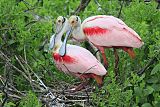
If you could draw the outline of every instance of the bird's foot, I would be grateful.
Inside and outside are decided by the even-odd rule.
[[[69,92],[73,93],[77,91],[79,91],[83,89],[85,89],[85,87],[88,83],[88,81],[86,81],[73,88],[66,90]]]

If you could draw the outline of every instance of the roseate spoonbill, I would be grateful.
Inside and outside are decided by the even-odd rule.
[[[120,48],[121,49],[128,53],[131,58],[134,58],[135,56],[135,52],[134,54],[133,48],[139,48],[144,44],[139,36],[134,30],[129,27],[121,20],[113,16],[109,16],[103,15],[92,16],[84,20],[82,24],[81,25],[81,20],[78,16],[74,16],[74,15],[69,18],[70,29],[68,34],[71,35],[72,33],[72,37],[75,39],[80,41],[87,40],[94,44],[100,51],[102,55],[103,61],[106,68],[108,67],[108,64],[105,53],[105,48],[112,48],[114,49],[115,59],[115,73],[117,76],[117,70],[119,59],[116,49]]]
[[[69,91],[77,91],[82,89],[82,87],[83,89],[85,84],[86,86],[88,82],[87,80],[88,78],[92,78],[95,79],[99,87],[101,87],[102,86],[104,77],[107,73],[107,72],[103,65],[86,49],[79,46],[67,44],[67,38],[66,36],[64,40],[65,44],[62,47],[64,46],[66,47],[62,48],[61,47],[62,43],[61,39],[63,34],[64,33],[68,30],[69,26],[69,23],[66,17],[59,16],[56,21],[56,34],[51,37],[50,42],[49,48],[52,49],[53,54],[53,58],[57,68],[65,73],[70,74],[81,79],[84,82],[75,88],[74,88]],[[58,52],[60,51],[65,52],[65,55],[61,56],[62,55]]]

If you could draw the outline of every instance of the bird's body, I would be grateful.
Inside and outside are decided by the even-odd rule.
[[[79,78],[84,81],[83,83],[78,86],[78,87],[73,89],[73,91],[81,90],[86,84],[87,79],[90,78],[94,78],[99,86],[102,86],[103,82],[103,79],[107,72],[103,65],[91,54],[88,50],[79,46],[66,44],[67,38],[65,37],[64,41],[66,42],[62,43],[61,39],[64,32],[65,33],[67,31],[68,25],[68,21],[65,17],[65,20],[64,17],[58,17],[56,27],[57,33],[51,37],[50,42],[50,48],[52,49],[53,57],[55,63],[58,69],[63,72],[74,76]],[[61,47],[65,46],[64,47],[65,55],[61,55],[59,51],[60,51]],[[60,30],[57,29],[59,28]],[[63,45],[64,44],[66,45]]]
[[[59,54],[60,53],[53,53],[54,63],[55,61],[56,65],[59,69],[60,70],[66,73],[71,74],[75,76],[76,76],[83,74],[87,74],[91,73],[96,75],[103,76],[106,74],[106,71],[102,64],[87,50],[86,49],[79,46],[73,45],[71,45],[67,44],[66,53],[62,58]]]
[[[81,26],[81,28],[79,27],[74,30],[73,31],[72,36],[77,40],[88,40],[93,43],[93,44],[97,46],[108,47],[131,47],[138,48],[142,46],[143,44],[142,40],[141,39],[137,33],[126,25],[123,21],[115,17],[111,16],[101,15],[96,15],[98,16],[93,16],[88,18],[84,20]]]
[[[75,39],[81,41],[87,40],[96,46],[100,51],[102,55],[104,61],[104,65],[107,67],[108,67],[108,63],[106,59],[105,50],[105,48],[113,48],[116,59],[115,64],[116,62],[115,68],[117,68],[119,59],[118,55],[116,51],[117,48],[121,48],[122,49],[130,55],[130,57],[134,58],[135,56],[133,49],[134,48],[139,48],[144,44],[141,39],[139,35],[132,29],[126,25],[123,21],[113,16],[99,15],[95,16],[92,16],[84,20],[82,24],[80,18],[77,16],[71,16],[69,19],[70,27],[71,25],[72,37]]]
[[[98,16],[93,16],[88,18],[83,21],[82,26],[83,31],[88,40],[92,42],[94,44],[98,46],[111,47],[117,46],[122,47],[131,47],[138,48],[142,46],[143,44],[141,39],[137,33],[126,25],[123,21],[115,17],[111,16],[100,15]]]

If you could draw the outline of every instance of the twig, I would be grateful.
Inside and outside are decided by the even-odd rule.
[[[36,20],[34,20],[30,22],[25,25],[25,27],[26,27],[31,24],[33,24],[39,21]]]
[[[51,97],[52,101],[57,102],[57,99],[59,101],[60,100],[62,99],[58,99],[60,98],[54,96],[53,94],[49,89],[38,76],[35,72],[34,74],[34,72],[30,66],[29,67],[28,63],[24,62],[30,70],[35,76],[43,87],[45,88],[48,93],[49,91],[48,95]],[[24,60],[23,59],[23,61],[24,61]]]
[[[32,5],[25,0],[22,0],[24,4],[28,5],[32,7]]]
[[[40,45],[38,50],[41,51],[43,50],[44,52],[44,47],[48,42],[48,38],[46,36],[45,39],[41,45]]]
[[[50,72],[48,71],[50,70],[46,69],[46,67],[44,65],[40,64],[44,71]],[[36,58],[33,56],[31,57],[37,62],[38,62]]]
[[[98,7],[102,7],[101,6],[98,1],[99,0],[94,0],[95,2],[98,6]]]
[[[140,71],[136,74],[141,75],[153,64],[154,64],[154,62],[158,59],[155,57],[153,57],[145,67],[140,70]]]
[[[33,91],[39,93],[39,95],[42,99],[44,104],[49,106],[56,107],[60,105],[61,107],[66,105],[66,104],[70,103],[74,104],[75,102],[79,102],[83,104],[84,103],[89,101],[91,99],[89,98],[90,92],[86,94],[81,92],[75,93],[66,93],[62,90],[58,90],[52,89],[44,84],[44,83],[39,76],[35,73],[31,67],[27,62],[27,58],[22,58],[21,56],[15,55],[15,58],[21,68],[17,68],[16,66],[12,64],[11,59],[5,54],[1,51],[0,52],[0,58],[3,61],[14,70],[19,72],[34,88]],[[14,85],[13,85],[8,82],[7,85],[7,89],[5,86],[5,91],[7,91],[8,95],[8,97],[12,98],[16,100],[18,100],[22,98],[22,97],[26,95],[24,91],[20,91],[15,88]],[[3,77],[0,76],[0,82],[4,85],[5,83]],[[33,79],[33,75],[35,78],[37,79]],[[1,90],[4,87],[0,87]],[[24,49],[24,54],[26,54],[25,51]],[[88,69],[88,70],[92,68],[92,67]],[[55,94],[57,95],[54,95]]]
[[[88,69],[81,74],[82,75],[96,66],[98,65],[94,65]]]
[[[89,98],[90,98],[88,93],[86,89],[85,91],[87,96],[87,101],[89,104]]]
[[[0,58],[4,60],[4,62],[5,60],[7,64],[12,67],[17,71],[23,75],[27,80],[29,80],[25,73],[12,64],[10,59],[1,51],[0,52]]]
[[[104,14],[106,14],[106,12],[102,7],[100,3],[99,4],[98,0],[93,0],[96,2],[94,3],[98,5],[98,11],[100,11]]]
[[[5,99],[4,97],[3,101],[1,105],[1,107],[3,107],[6,102],[8,98],[8,94],[5,90],[5,88],[7,85],[7,83],[9,79],[9,70],[7,70],[6,78],[7,76],[7,78],[4,84],[2,91],[5,95]]]
[[[28,70],[26,70],[26,69],[21,62],[17,56],[15,54],[15,57],[18,62],[24,71],[28,76],[26,77],[29,77],[29,83],[30,81],[30,84],[32,79],[30,74]]]
[[[157,51],[156,51],[155,55],[154,55],[147,65],[138,72],[137,73],[138,75],[142,75],[147,69],[148,68],[153,64],[156,62],[154,61],[157,61],[159,57],[158,57],[160,53],[160,50],[159,50]]]
[[[68,103],[81,102],[87,102],[87,100],[62,100],[59,102],[64,103]]]
[[[26,45],[24,45],[24,59],[27,64],[27,60],[26,51]]]
[[[120,17],[122,10],[124,2],[124,0],[123,0],[121,4],[120,10],[117,17],[120,18]],[[121,2],[121,1],[120,0],[120,2]]]
[[[21,99],[21,97],[17,95],[13,94],[8,94],[8,96],[13,98],[20,99]]]
[[[91,0],[81,0],[80,4],[79,5],[73,14],[78,14],[82,11],[84,11],[86,7],[87,7]]]
[[[28,77],[24,72],[12,64],[11,61],[7,56],[8,55],[5,55],[1,50],[0,52],[0,58],[4,60],[4,62],[5,60],[7,64],[17,71],[21,74],[22,74],[22,75],[25,79],[31,83],[31,87],[33,85],[40,89],[41,89],[38,85],[33,82],[34,80],[31,79],[31,76],[29,79]],[[21,69],[24,69],[26,72],[25,68],[19,60],[20,59],[16,58],[17,60],[20,64],[20,66],[21,64],[23,68]]]
[[[0,31],[7,30],[13,30],[15,29],[10,27],[8,28],[1,28]]]
[[[160,9],[160,0],[159,1],[157,0],[158,4],[156,8],[156,9]]]

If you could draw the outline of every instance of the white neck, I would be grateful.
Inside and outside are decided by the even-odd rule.
[[[79,26],[75,27],[72,33],[73,37],[74,38],[79,41],[83,41],[86,40],[86,37],[83,31],[81,24]]]
[[[65,31],[64,27],[56,36],[55,39],[55,45],[53,49],[53,53],[54,52],[58,53],[60,48],[62,44],[62,40],[61,40],[63,35]]]

